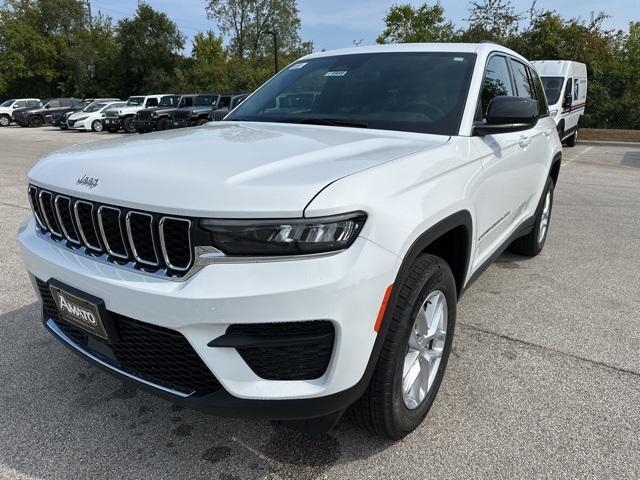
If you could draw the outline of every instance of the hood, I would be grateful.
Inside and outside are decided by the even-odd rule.
[[[337,127],[267,123],[219,122],[196,128],[154,133],[139,137],[128,137],[75,146],[43,158],[27,173],[31,182],[61,193],[105,203],[168,214],[218,218],[301,217],[306,206],[319,191],[338,179],[412,153],[432,148],[447,142],[449,137]],[[93,189],[77,182],[84,176],[99,180]]]
[[[124,113],[122,114],[132,113],[136,113],[141,110],[145,107],[139,106],[124,106],[119,108],[118,107],[118,111]]]
[[[177,109],[177,107],[173,106],[163,106],[161,107],[153,107],[144,109],[139,111],[138,113],[146,112],[150,113],[150,114],[154,112],[161,113],[165,113],[173,111]]]

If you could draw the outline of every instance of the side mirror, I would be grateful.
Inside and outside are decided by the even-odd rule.
[[[567,108],[571,107],[573,100],[572,95],[569,91],[564,97],[563,102],[563,108]]]
[[[539,118],[539,112],[538,101],[528,98],[505,96],[499,96],[492,99],[489,104],[487,110],[486,123],[479,123],[474,124],[474,134],[482,136],[487,135],[520,131],[527,130],[534,127],[537,123]]]

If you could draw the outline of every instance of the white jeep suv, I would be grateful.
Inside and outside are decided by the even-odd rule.
[[[414,44],[375,46],[318,53],[303,58],[284,69],[221,121],[198,128],[77,146],[44,157],[28,172],[28,192],[33,211],[18,233],[24,262],[42,302],[44,325],[71,350],[116,375],[186,405],[222,415],[244,415],[294,421],[318,429],[331,427],[350,406],[355,419],[382,436],[399,439],[420,425],[436,397],[452,346],[458,297],[505,248],[526,256],[536,256],[545,244],[562,151],[538,76],[527,60],[500,45],[484,44]]]

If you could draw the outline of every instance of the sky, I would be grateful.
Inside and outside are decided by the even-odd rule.
[[[298,0],[302,26],[300,34],[302,39],[313,41],[315,50],[330,49],[349,47],[355,42],[365,45],[375,43],[375,39],[384,29],[384,15],[394,3],[408,3],[418,5],[428,0]],[[606,21],[606,28],[627,30],[630,20],[640,21],[640,0],[537,0],[537,8],[556,10],[563,16],[568,18],[579,17],[588,21],[593,11],[604,11],[612,17]],[[192,38],[197,31],[217,30],[215,22],[206,18],[205,9],[206,0],[145,0],[155,9],[166,12],[177,24],[187,38]],[[117,20],[134,14],[138,0],[90,0],[94,11],[99,10]],[[440,0],[447,18],[452,19],[457,26],[465,26],[470,2],[466,0]],[[528,10],[531,4],[530,0],[511,0],[518,11],[524,12]],[[187,42],[187,50],[190,50],[190,42]],[[427,2],[433,5],[433,0]]]

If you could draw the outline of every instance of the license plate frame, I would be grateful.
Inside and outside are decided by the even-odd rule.
[[[117,336],[112,319],[102,299],[67,285],[52,278],[48,283],[49,288],[57,307],[61,319],[66,322],[81,329],[86,332],[100,338],[108,343],[113,343],[117,340]]]

